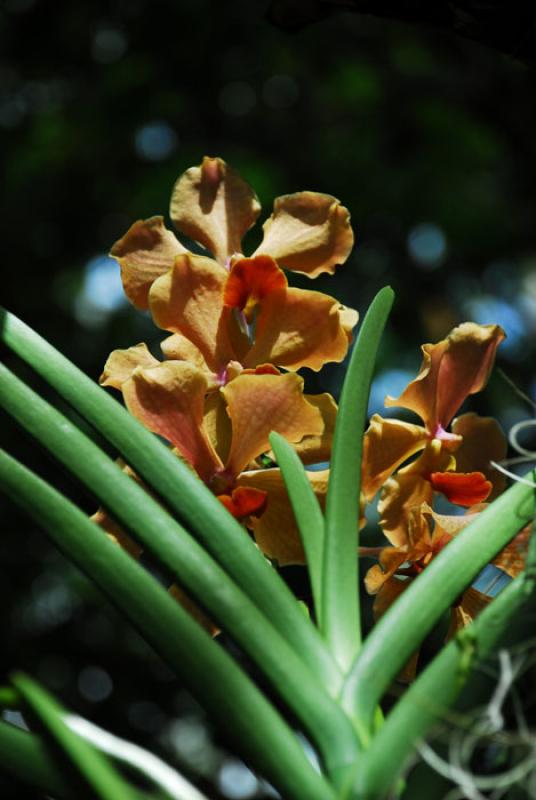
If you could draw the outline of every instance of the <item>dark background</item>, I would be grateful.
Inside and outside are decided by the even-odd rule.
[[[350,210],[358,241],[354,254],[335,277],[316,281],[314,285],[364,312],[375,292],[388,282],[397,291],[397,301],[381,351],[371,408],[379,410],[384,393],[397,394],[420,365],[419,344],[441,338],[456,324],[467,319],[501,323],[509,334],[498,363],[531,397],[535,395],[536,270],[535,211],[536,158],[534,72],[524,63],[500,52],[442,32],[344,12],[296,33],[284,32],[265,20],[266,3],[183,0],[179,2],[4,0],[0,14],[0,127],[2,175],[1,302],[35,328],[96,380],[111,349],[162,338],[149,319],[122,302],[117,287],[117,267],[105,255],[134,219],[166,213],[175,177],[207,155],[222,156],[256,188],[268,216],[274,196],[310,188],[336,195]],[[227,758],[216,735],[205,727],[201,712],[154,655],[88,583],[53,550],[37,527],[3,500],[0,546],[1,680],[17,667],[29,670],[75,711],[156,751],[209,787]],[[1,444],[92,512],[96,506],[2,415]],[[505,427],[534,413],[497,374],[471,408],[498,416]],[[319,375],[307,375],[309,390],[338,392],[344,370],[328,367]],[[248,798],[265,794],[239,772],[220,796]],[[21,791],[0,778],[0,797],[21,797]],[[8,357],[8,362],[35,387],[43,388],[29,372]],[[294,279],[297,285],[312,286],[306,279]]]

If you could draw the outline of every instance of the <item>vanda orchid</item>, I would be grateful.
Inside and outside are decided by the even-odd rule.
[[[34,369],[120,457],[117,462],[73,422],[0,364],[0,405],[71,473],[102,505],[93,517],[10,456],[0,450],[0,484],[45,530],[62,552],[89,577],[173,670],[248,763],[287,800],[413,800],[399,777],[420,742],[455,709],[456,698],[490,655],[529,633],[536,592],[536,548],[531,533],[536,510],[533,473],[507,489],[501,471],[507,443],[498,422],[463,407],[470,397],[485,388],[505,333],[499,326],[462,322],[439,342],[424,344],[421,369],[398,398],[387,397],[385,405],[402,409],[403,419],[373,415],[367,428],[367,405],[378,347],[395,295],[389,286],[380,290],[368,309],[350,357],[338,407],[330,394],[307,395],[299,370],[345,359],[358,315],[326,294],[289,287],[284,269],[312,277],[331,272],[348,258],[353,241],[348,212],[333,196],[307,191],[278,198],[256,251],[244,255],[241,242],[261,210],[250,186],[220,158],[208,158],[179,177],[172,194],[171,217],[184,242],[165,227],[162,216],[136,222],[113,247],[128,298],[165,332],[160,361],[144,343],[110,353],[99,383],[122,392],[125,408],[17,318],[5,311],[0,337],[14,355]],[[77,769],[94,796],[107,800],[140,797],[139,790],[97,748],[68,728],[68,717],[28,677],[15,675],[9,687],[0,687],[4,708],[19,707],[40,727],[26,734],[0,719],[0,764],[48,796],[76,796],[70,777]],[[476,589],[475,580],[490,563],[513,579],[495,598]],[[359,555],[377,558],[363,578],[376,619],[363,633]],[[305,563],[304,603],[298,603],[281,566]],[[367,548],[359,543],[366,507],[377,500],[378,520]],[[435,654],[426,665],[417,661],[424,641]],[[450,616],[449,642],[437,645],[443,622]],[[303,749],[303,736],[318,757],[314,768]],[[408,685],[391,689],[397,677]]]
[[[313,277],[334,271],[336,265],[345,261],[354,242],[348,212],[334,197],[314,192],[301,192],[276,199],[272,216],[264,223],[264,239],[250,258],[241,253],[241,239],[261,212],[257,197],[247,183],[221,159],[206,157],[200,167],[191,168],[177,180],[171,199],[171,216],[179,232],[203,245],[214,257],[190,253],[164,225],[161,216],[135,223],[110,252],[119,261],[125,293],[138,308],[149,308],[156,325],[173,333],[161,345],[166,360],[160,363],[143,344],[113,352],[105,365],[100,384],[121,389],[127,407],[146,427],[164,437],[193,468],[234,516],[247,522],[264,552],[282,563],[303,562],[303,552],[279,470],[261,470],[254,460],[270,449],[268,435],[273,429],[295,444],[304,462],[310,464],[328,459],[336,409],[331,395],[303,396],[303,379],[292,372],[304,366],[317,370],[330,361],[340,361],[346,355],[358,314],[322,292],[290,288],[281,266]],[[326,493],[326,471],[310,473],[310,480],[320,497]]]

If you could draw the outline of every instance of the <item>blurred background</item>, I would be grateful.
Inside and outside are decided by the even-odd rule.
[[[398,299],[383,343],[370,408],[379,412],[386,392],[396,395],[415,374],[420,362],[420,343],[438,340],[462,320],[502,324],[509,337],[500,349],[499,364],[510,379],[532,398],[536,398],[536,240],[533,232],[536,207],[535,73],[522,63],[477,44],[415,26],[344,13],[290,35],[265,20],[266,3],[239,2],[116,0],[87,3],[76,0],[4,0],[0,17],[0,127],[2,171],[2,304],[25,320],[96,380],[110,350],[145,341],[156,346],[163,336],[123,299],[116,264],[106,253],[134,220],[167,212],[172,185],[179,174],[208,155],[223,157],[253,185],[268,217],[275,196],[308,188],[336,195],[350,210],[358,244],[352,256],[336,275],[313,284],[363,313],[377,289],[389,282]],[[227,754],[224,741],[206,724],[203,713],[142,641],[73,567],[69,566],[34,525],[3,499],[0,545],[1,681],[15,668],[28,669],[75,711],[155,751],[190,775],[214,798],[261,798],[270,794],[242,764]],[[1,445],[60,487],[91,513],[96,505],[2,415]],[[505,428],[534,415],[532,409],[497,372],[485,392],[467,407],[497,416]],[[339,365],[306,375],[309,391],[339,391],[344,369]],[[0,797],[22,797],[21,790],[0,776]],[[50,397],[34,376],[7,357],[17,372]],[[260,226],[247,236],[247,248],[260,238]],[[312,288],[307,278],[293,278],[294,284]],[[297,570],[288,570],[289,581],[301,581]]]

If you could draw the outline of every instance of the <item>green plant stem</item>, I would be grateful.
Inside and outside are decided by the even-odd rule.
[[[346,375],[341,395],[335,430],[326,508],[323,571],[323,609],[321,617],[323,632],[332,652],[344,671],[349,668],[361,644],[357,550],[360,509],[362,442],[367,416],[368,399],[380,339],[394,299],[394,293],[390,287],[384,287],[376,296],[368,310],[358,336]]]
[[[453,605],[456,599],[471,583],[475,577],[534,515],[536,505],[534,488],[518,482],[499,497],[450,543],[411,584],[381,618],[370,633],[349,674],[342,693],[343,707],[370,730],[375,709],[387,688],[408,659],[439,619],[442,613]]]
[[[234,639],[254,661],[302,724],[321,754],[324,764],[337,767],[342,763],[351,763],[356,754],[357,742],[351,721],[327,692],[309,667],[244,593],[188,533],[142,488],[125,473],[72,423],[29,388],[0,363],[0,405],[86,485],[134,538],[163,565]]]
[[[534,613],[530,616],[525,614],[528,603],[533,603],[533,583],[521,576],[510,584],[487,606],[473,623],[446,646],[399,700],[374,738],[369,749],[361,760],[357,769],[353,796],[361,800],[379,800],[388,796],[395,782],[415,748],[415,744],[426,736],[435,724],[448,718],[449,710],[474,672],[475,666],[495,651],[505,636],[512,637],[512,629],[516,627],[526,633],[528,627],[533,625]]]
[[[13,315],[0,309],[0,339],[38,373],[110,442],[114,445],[137,474],[160,496],[198,540],[252,600],[296,651],[304,657],[325,686],[335,691],[341,680],[340,673],[316,629],[301,612],[292,593],[237,522],[184,463],[151,434],[118,403],[41,337]]]
[[[39,737],[24,731],[8,723],[0,721],[0,767],[6,772],[28,785],[38,788],[44,793],[60,800],[71,800],[77,796],[76,790],[70,787],[63,770],[58,765],[50,750]]]
[[[332,800],[334,794],[328,783],[314,771],[293,733],[278,713],[232,659],[140,565],[112,542],[72,503],[4,452],[0,450],[0,485],[48,534],[61,551],[83,571],[112,601],[178,675],[219,726],[234,742],[239,752],[248,759],[290,800],[303,800],[303,796],[316,800]]]
[[[292,445],[280,435],[274,432],[270,435],[270,442],[282,474],[289,496],[305,552],[312,593],[316,619],[319,624],[322,610],[322,576],[324,536],[324,518],[318,501],[303,465]]]
[[[11,679],[15,687],[19,692],[25,704],[43,727],[45,733],[64,755],[69,764],[73,766],[85,785],[90,789],[91,796],[95,796],[103,800],[138,800],[138,794],[115,769],[107,758],[75,733],[70,730],[63,719],[64,711],[52,696],[26,675],[17,672]]]

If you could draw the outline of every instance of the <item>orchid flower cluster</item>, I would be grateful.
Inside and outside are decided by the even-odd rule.
[[[184,459],[225,506],[252,533],[260,550],[281,565],[305,562],[304,552],[280,470],[270,449],[269,434],[274,430],[291,442],[305,465],[328,462],[337,409],[331,394],[307,395],[298,370],[304,366],[316,371],[329,362],[341,362],[346,355],[359,314],[322,292],[289,287],[284,269],[311,277],[332,272],[349,257],[354,241],[348,210],[330,195],[304,191],[277,198],[257,249],[249,257],[242,252],[242,240],[260,213],[260,203],[250,186],[222,159],[205,157],[201,165],[187,170],[174,184],[169,214],[178,232],[205,250],[188,251],[158,216],[134,223],[110,253],[119,262],[125,294],[138,310],[149,310],[155,324],[170,334],[160,343],[164,359],[159,361],[143,343],[111,353],[99,382],[121,391],[128,410],[152,431],[165,439],[180,459]],[[405,409],[421,417],[422,425],[374,415],[365,434],[362,473],[362,505],[373,502],[378,494],[380,525],[389,545],[374,550],[379,562],[366,572],[365,588],[375,596],[374,611],[378,617],[451,539],[504,487],[503,476],[489,465],[505,456],[506,440],[496,420],[471,413],[454,416],[466,398],[484,388],[505,332],[498,326],[467,323],[458,326],[441,343],[424,345],[422,369],[397,399],[388,397],[384,404]],[[467,623],[489,598],[469,588],[453,610],[452,631]],[[321,504],[327,491],[329,469],[306,472]],[[126,548],[135,549],[102,510],[95,519]],[[439,514],[434,509],[434,501],[441,496],[468,514]],[[512,575],[512,547],[523,546],[515,542],[495,562]]]

